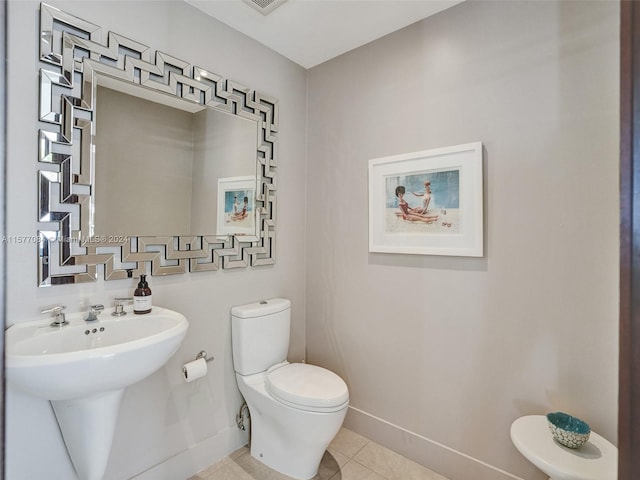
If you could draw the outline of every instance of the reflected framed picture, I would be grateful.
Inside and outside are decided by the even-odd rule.
[[[243,176],[237,177],[218,178],[218,185],[217,220],[217,235],[227,235],[231,234],[240,235],[256,235],[256,224],[257,218],[255,212],[256,184],[256,176]]]
[[[479,257],[483,257],[483,191],[482,142],[465,144],[369,160],[369,252]]]

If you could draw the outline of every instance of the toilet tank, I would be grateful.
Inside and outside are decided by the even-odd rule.
[[[289,346],[290,328],[290,300],[278,298],[231,308],[232,326],[232,347],[234,367],[235,371],[242,375],[249,375],[265,371],[270,367],[286,360]]]

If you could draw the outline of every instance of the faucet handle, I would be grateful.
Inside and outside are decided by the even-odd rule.
[[[62,310],[66,309],[66,305],[55,305],[53,306],[45,308],[41,310],[41,314],[52,313],[55,315],[59,314]]]
[[[118,297],[114,298],[115,303],[114,308],[114,312],[111,313],[112,316],[122,316],[127,314],[124,310],[124,304],[126,303],[133,302],[133,298],[131,297]]]
[[[53,327],[66,325],[68,323],[62,310],[66,309],[66,305],[55,305],[47,308],[41,309],[41,313],[44,314],[51,313],[54,319],[50,325]]]

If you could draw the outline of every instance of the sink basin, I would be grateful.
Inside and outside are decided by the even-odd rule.
[[[49,400],[60,400],[91,396],[98,393],[122,389],[145,378],[163,366],[179,347],[187,331],[188,323],[183,315],[163,308],[155,307],[151,313],[143,315],[128,314],[121,317],[114,317],[105,312],[95,322],[85,322],[80,314],[66,316],[70,324],[60,327],[50,327],[50,320],[16,324],[6,330],[6,371],[8,381],[24,392]]]
[[[11,385],[29,394],[51,401],[69,455],[80,480],[102,480],[105,471],[113,439],[120,403],[126,387],[143,379],[162,367],[177,350],[186,334],[188,323],[184,315],[155,306],[151,313],[143,315],[128,314],[118,318],[105,313],[95,322],[84,322],[82,314],[68,315],[69,325],[50,327],[50,320],[16,324],[6,329],[6,377]]]

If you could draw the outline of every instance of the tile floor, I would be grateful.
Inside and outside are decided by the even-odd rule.
[[[321,462],[318,474],[312,480],[447,480],[446,478],[404,457],[343,427],[328,448]],[[287,476],[283,475],[265,466],[250,456],[248,447],[243,447],[213,465],[193,476],[188,480],[292,480]]]

